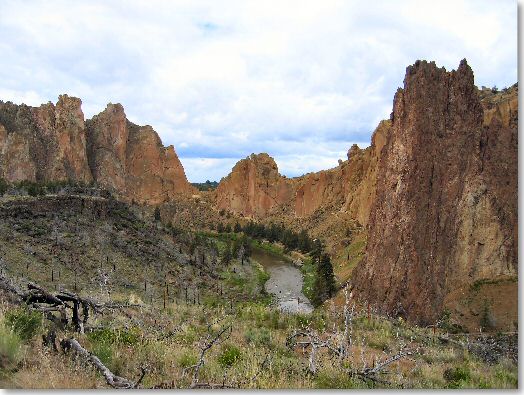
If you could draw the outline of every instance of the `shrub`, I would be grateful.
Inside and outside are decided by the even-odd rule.
[[[1,323],[0,324],[0,370],[9,370],[15,367],[20,359],[21,347],[21,341],[18,335],[9,328]]]
[[[470,369],[466,366],[458,366],[454,368],[449,368],[445,370],[443,375],[446,380],[450,383],[450,388],[456,388],[460,387],[464,384],[466,384],[471,380],[471,376]]]
[[[353,378],[346,373],[342,372],[331,371],[329,372],[320,372],[315,376],[314,383],[316,388],[321,389],[347,389],[360,388],[362,389],[369,388],[364,381],[359,380]]]
[[[8,185],[6,181],[2,178],[0,178],[0,196],[1,196],[7,191],[8,187]]]
[[[21,340],[25,342],[29,341],[32,338],[42,329],[42,314],[22,308],[18,309],[10,310],[6,312],[5,319],[6,323]]]
[[[234,365],[237,361],[241,359],[241,352],[239,348],[233,345],[228,344],[223,347],[221,353],[218,358],[219,364],[223,367],[230,367]]]
[[[96,343],[92,348],[92,353],[98,357],[104,365],[109,366],[111,366],[113,359],[113,354],[112,349],[110,344],[106,343]]]
[[[191,366],[193,366],[197,364],[198,360],[197,356],[192,353],[188,352],[185,352],[178,358],[177,363],[181,368],[187,368]]]
[[[269,329],[261,327],[263,328],[251,328],[247,330],[245,334],[245,338],[247,342],[259,346],[269,346],[271,343],[271,332]]]
[[[90,341],[99,344],[105,344],[110,345],[116,343],[131,346],[136,345],[140,340],[140,330],[137,328],[132,328],[128,330],[122,329],[113,329],[106,328],[98,330],[89,333],[87,336]]]
[[[487,301],[485,301],[482,313],[480,320],[480,324],[482,328],[487,330],[492,329],[495,327],[495,321],[488,304]]]

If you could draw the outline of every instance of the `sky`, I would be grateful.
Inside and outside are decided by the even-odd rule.
[[[431,0],[363,1],[339,0],[271,0],[89,1],[20,1],[0,0],[0,99],[36,106],[49,101],[56,102],[59,94],[65,93],[82,98],[85,117],[89,118],[102,111],[109,102],[122,103],[128,118],[134,123],[153,126],[166,146],[173,144],[190,181],[218,180],[228,174],[237,161],[253,153],[266,152],[275,158],[281,174],[291,177],[336,166],[354,142],[363,148],[369,145],[372,132],[380,120],[390,116],[395,89],[402,86],[406,67],[419,59],[432,60],[449,70],[457,68],[461,59],[466,58],[474,71],[476,86],[503,87],[517,82],[517,2],[510,0],[435,1]]]

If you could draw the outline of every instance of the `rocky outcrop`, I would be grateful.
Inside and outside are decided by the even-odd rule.
[[[185,194],[194,192],[194,188],[188,183],[182,166],[172,146],[164,148],[158,135],[151,126],[138,126],[127,120],[123,107],[119,104],[110,103],[104,111],[87,121],[88,137],[88,149],[91,169],[95,179],[102,186],[118,194],[131,201],[147,204],[157,204],[167,202],[179,193]]]
[[[9,181],[17,181],[26,180],[42,182],[54,180],[61,180],[72,179],[84,182],[90,182],[92,178],[88,165],[86,153],[86,132],[80,99],[61,94],[56,105],[49,103],[36,108],[23,105],[19,106],[9,102],[5,103],[0,102],[0,175]]]
[[[216,190],[216,206],[220,209],[226,209],[240,215],[244,216],[260,218],[268,214],[271,210],[284,204],[292,197],[292,186],[289,180],[279,174],[277,166],[274,160],[267,153],[262,153],[257,155],[253,154],[247,158],[240,161],[234,166],[231,173],[221,181]]]
[[[74,182],[89,183],[94,181],[101,186],[110,190],[124,200],[147,204],[159,204],[174,198],[179,193],[186,194],[193,193],[194,189],[187,181],[183,168],[172,146],[165,148],[156,132],[149,126],[137,126],[127,120],[123,107],[119,104],[109,104],[103,112],[86,121],[81,110],[81,100],[77,98],[61,95],[56,105],[50,103],[35,107],[0,102],[0,177],[12,182],[27,180],[35,182],[41,182],[69,180]]]
[[[385,312],[401,314],[422,323],[434,321],[442,312],[446,296],[455,289],[483,279],[517,274],[517,113],[498,108],[493,111],[495,115],[487,118],[474,83],[472,71],[464,59],[457,70],[450,72],[422,60],[407,68],[403,89],[399,89],[395,95],[391,130],[386,139],[376,171],[376,196],[370,212],[366,256],[354,272],[353,281],[357,297],[374,302]]]
[[[362,149],[355,145],[348,150],[348,159],[334,168],[288,180],[280,175],[274,161],[265,154],[260,156],[253,155],[238,163],[231,174],[220,183],[216,193],[218,207],[263,221],[283,221],[290,226],[306,228],[315,236],[324,236],[340,240],[363,224],[367,235],[366,253],[351,277],[355,293],[360,299],[372,302],[386,313],[398,313],[418,322],[434,322],[444,310],[456,302],[458,293],[463,297],[473,285],[486,280],[508,283],[515,280],[517,273],[517,154],[518,85],[497,92],[493,89],[478,90],[474,84],[473,72],[464,59],[456,71],[448,72],[431,62],[419,61],[407,68],[403,89],[396,92],[391,120],[382,121],[373,133],[370,147]],[[515,314],[511,312],[504,320],[509,322]]]

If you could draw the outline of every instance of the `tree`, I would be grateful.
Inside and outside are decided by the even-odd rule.
[[[0,178],[0,196],[2,196],[8,189],[8,183],[2,178]]]
[[[315,280],[313,288],[313,299],[312,301],[315,306],[321,305],[324,301],[328,299],[334,295],[336,290],[336,284],[333,269],[330,258],[328,254],[322,254],[319,264],[317,265],[316,274]]]
[[[313,245],[311,254],[314,263],[320,264],[320,259],[323,251],[323,247],[322,242],[318,239],[314,239],[313,241]]]
[[[242,229],[239,223],[237,222],[234,227],[234,233],[239,233],[243,230]]]
[[[303,230],[299,233],[298,238],[298,248],[304,253],[308,253],[311,249],[311,242],[306,230]]]
[[[231,261],[232,257],[231,248],[231,244],[229,240],[226,243],[224,250],[223,249],[221,260],[223,264],[229,264]]]

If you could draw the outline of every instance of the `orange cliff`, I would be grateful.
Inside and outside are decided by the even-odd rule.
[[[348,160],[339,162],[338,167],[291,179],[281,176],[273,159],[266,154],[253,155],[237,163],[230,174],[221,181],[215,193],[216,207],[263,221],[284,221],[291,225],[308,228],[315,236],[323,233],[341,239],[343,232],[332,230],[337,226],[341,228],[355,222],[365,226],[367,244],[363,258],[351,276],[355,297],[375,303],[385,313],[402,315],[417,322],[434,322],[447,306],[457,306],[455,293],[469,289],[476,282],[488,279],[511,279],[517,276],[517,193],[518,85],[500,92],[475,88],[472,70],[464,59],[456,71],[448,72],[431,62],[419,61],[407,68],[404,86],[395,96],[391,119],[382,121],[373,133],[370,147],[363,149],[353,146],[348,153]],[[511,311],[499,322],[511,322],[517,312]]]
[[[182,166],[172,146],[164,148],[158,135],[150,126],[137,126],[127,120],[123,107],[119,104],[109,104],[103,112],[84,122],[80,99],[61,94],[56,105],[49,103],[36,107],[0,102],[0,177],[12,182],[27,180],[35,182],[61,181],[66,180],[85,183],[95,182],[99,185],[108,189],[124,200],[147,204],[158,204],[168,201],[178,194],[189,194],[195,191],[187,180]]]

